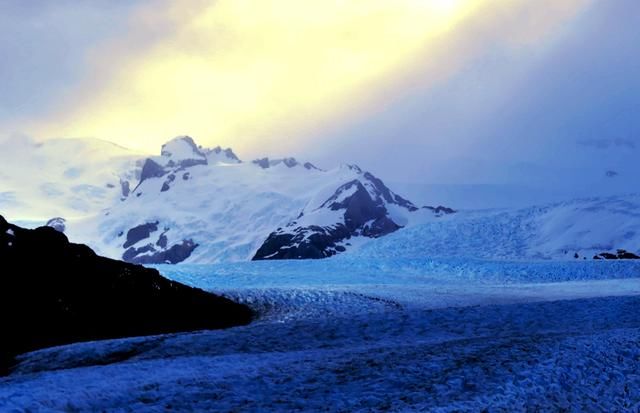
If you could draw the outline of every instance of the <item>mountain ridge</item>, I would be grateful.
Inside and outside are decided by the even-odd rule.
[[[349,248],[353,238],[380,237],[397,230],[409,222],[409,216],[419,208],[388,189],[381,180],[355,165],[344,165],[328,170],[321,169],[309,162],[290,157],[280,158],[260,158],[245,163],[229,148],[199,146],[193,138],[185,135],[176,137],[163,144],[159,154],[141,157],[118,147],[103,154],[100,150],[88,151],[100,161],[94,162],[90,156],[65,158],[65,153],[74,153],[74,144],[91,148],[92,142],[66,140],[65,151],[51,150],[48,142],[41,144],[49,163],[61,165],[51,175],[55,180],[56,192],[40,190],[38,182],[30,182],[25,188],[33,187],[32,196],[21,197],[18,192],[3,196],[7,199],[26,199],[21,205],[22,212],[37,204],[51,209],[46,215],[39,211],[42,223],[54,217],[62,219],[64,231],[75,239],[89,244],[101,254],[135,263],[209,262],[250,260],[276,230],[299,221],[299,215],[305,215],[305,234],[331,234],[325,246],[316,245],[314,254],[295,254],[299,258],[316,258],[334,255]],[[340,207],[325,202],[338,192],[343,194],[349,184],[358,188],[355,194],[347,194],[350,200],[352,196],[360,200],[349,207],[345,199]],[[82,208],[68,200],[80,199],[92,204]],[[131,241],[128,235],[144,233],[144,237]],[[32,165],[38,161],[27,157],[24,162]],[[0,209],[7,205],[0,195]],[[65,203],[69,208],[57,208]],[[365,209],[356,212],[357,206]]]

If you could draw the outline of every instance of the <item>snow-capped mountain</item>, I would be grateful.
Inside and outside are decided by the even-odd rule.
[[[162,145],[161,154],[141,161],[138,181],[130,184],[131,190],[120,200],[108,206],[98,215],[66,223],[67,232],[75,239],[89,244],[101,254],[137,263],[216,262],[256,259],[319,258],[333,255],[364,239],[386,235],[406,225],[413,216],[435,216],[442,212],[420,209],[387,188],[381,180],[355,166],[344,166],[326,171],[292,158],[270,160],[266,158],[247,163],[241,162],[231,149],[199,147],[191,137],[181,136]]]
[[[352,237],[360,237],[375,238],[386,235],[399,229],[408,222],[407,215],[418,210],[411,202],[390,191],[381,180],[355,166],[345,167],[354,173],[354,179],[342,184],[327,198],[325,193],[314,197],[305,207],[296,219],[290,222],[284,227],[272,232],[255,254],[254,259],[289,259],[322,258],[346,251]]]
[[[465,211],[458,213],[447,207],[420,207],[390,190],[381,180],[355,166],[346,165],[326,171],[292,158],[268,159],[242,162],[231,149],[201,147],[184,135],[167,142],[156,156],[144,156],[103,141],[62,139],[36,143],[24,138],[14,138],[1,153],[0,211],[11,219],[41,225],[47,224],[92,247],[100,254],[137,263],[219,262],[295,258],[323,258],[347,251],[367,256],[464,256],[495,259],[601,257],[627,256],[618,249],[640,256],[637,195],[583,199],[517,210]]]

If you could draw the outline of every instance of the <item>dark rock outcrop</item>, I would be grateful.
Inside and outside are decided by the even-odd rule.
[[[410,211],[414,211],[419,210],[414,204],[398,195],[391,192],[389,188],[378,178],[368,172],[364,172],[364,177],[369,181],[373,183],[375,189],[384,199],[388,203],[395,204],[405,208]]]
[[[299,165],[299,164],[295,158],[291,157],[287,158],[283,158],[281,161],[289,168],[295,167],[295,166]]]
[[[149,158],[145,160],[143,165],[140,177],[140,180],[134,191],[146,180],[148,179],[161,177],[168,173],[163,167],[152,159]]]
[[[7,372],[15,355],[41,348],[81,341],[230,327],[250,323],[252,316],[251,309],[218,296],[165,279],[155,270],[97,256],[88,246],[69,243],[65,235],[49,227],[28,230],[9,224],[0,216],[0,263],[1,267],[0,310],[2,337],[0,341],[0,368]]]
[[[312,164],[308,162],[301,164],[294,157],[290,157],[275,159],[270,159],[267,157],[253,160],[252,163],[258,166],[263,169],[267,169],[278,165],[283,164],[289,168],[293,168],[299,165],[303,167],[308,170],[320,170]]]
[[[159,236],[155,242],[149,241],[145,245],[139,246],[133,246],[144,240],[149,239],[153,233],[158,231],[159,220],[139,225],[128,230],[126,240],[123,245],[124,251],[122,255],[123,261],[136,264],[176,264],[187,259],[199,245],[190,239],[185,239],[178,243],[169,246],[169,240],[166,234],[170,228],[166,226],[163,231]]]
[[[442,206],[432,207],[434,206],[424,206],[421,208],[426,209],[432,211],[434,214],[439,215],[444,215],[453,214],[457,212],[457,211],[451,208]]]
[[[122,198],[124,198],[128,197],[131,191],[130,189],[130,185],[129,181],[125,180],[120,180]]]
[[[266,169],[270,167],[269,159],[265,157],[266,158],[262,158],[258,159],[252,161],[252,163],[262,168],[262,169]]]
[[[385,207],[384,203],[374,200],[362,183],[358,179],[345,184],[338,188],[334,194],[319,207],[322,208],[327,208],[334,211],[344,210],[344,222],[346,227],[350,232],[354,232],[361,228],[364,235],[374,238],[380,236],[385,235],[398,229],[398,225],[389,225],[388,213]],[[343,193],[356,189],[352,195],[341,200],[339,200]],[[373,228],[379,228],[381,232],[376,232]],[[366,226],[364,225],[371,222],[371,225]]]
[[[206,149],[205,152],[206,155],[214,154],[218,155],[223,154],[227,160],[233,162],[237,163],[241,163],[241,161],[236,155],[231,148],[229,148],[223,149],[219,146],[216,147],[211,149]]]
[[[199,245],[190,240],[184,240],[167,248],[167,238],[163,233],[155,244],[148,244],[139,248],[130,248],[125,251],[123,255],[123,260],[127,262],[138,264],[177,264],[187,259]]]
[[[595,259],[618,260],[616,259],[640,259],[640,256],[637,255],[631,252],[629,252],[623,249],[618,249],[615,254],[607,252],[603,252],[592,257]]]
[[[375,238],[389,234],[401,228],[399,224],[393,221],[387,208],[390,204],[412,213],[418,209],[409,201],[390,191],[383,182],[368,172],[363,172],[356,166],[348,166],[349,169],[359,173],[359,177],[339,187],[332,195],[310,214],[328,210],[338,212],[341,220],[332,225],[324,226],[312,225],[304,226],[297,222],[306,216],[304,212],[300,214],[297,220],[290,223],[284,228],[280,228],[270,234],[254,255],[253,260],[276,259],[315,259],[329,257],[346,250],[344,243],[353,236],[360,236]]]
[[[303,165],[305,169],[310,170],[321,170],[321,169],[317,167],[313,164],[309,162],[305,162]]]
[[[344,251],[344,247],[338,244],[342,240],[349,239],[351,235],[350,231],[343,225],[339,225],[335,227],[325,227],[317,226],[301,227],[295,228],[292,232],[276,231],[271,234],[258,250],[252,260],[281,259],[318,259],[330,257],[340,252]]]
[[[167,178],[163,184],[162,189],[161,187],[161,192],[165,192],[169,190],[170,189],[170,185],[175,179],[175,174],[171,174],[167,176]]]
[[[158,230],[158,221],[154,221],[156,222],[147,223],[139,225],[128,230],[126,242],[124,243],[123,248],[128,248],[133,245],[142,240],[148,238],[150,234]]]

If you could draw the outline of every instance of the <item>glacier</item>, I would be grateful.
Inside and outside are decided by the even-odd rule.
[[[432,259],[390,258],[371,259],[353,254],[318,260],[291,260],[195,265],[161,265],[157,267],[167,278],[216,291],[253,307],[260,314],[257,321],[248,326],[229,329],[75,344],[42,350],[20,356],[17,370],[0,380],[0,410],[61,411],[272,411],[427,411],[434,412],[483,411],[633,411],[640,408],[640,316],[640,262],[632,260],[606,261],[475,260],[461,257]]]

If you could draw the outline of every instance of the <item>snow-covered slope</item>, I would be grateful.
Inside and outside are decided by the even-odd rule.
[[[296,219],[271,234],[256,253],[254,259],[267,259],[276,258],[283,259],[324,258],[346,250],[351,245],[352,237],[376,238],[392,233],[408,223],[410,214],[419,210],[411,202],[390,191],[384,183],[368,172],[364,172],[356,166],[347,166],[342,168],[353,172],[353,179],[341,185],[330,194],[323,191],[316,194],[300,213]]]
[[[438,212],[426,209],[419,210],[412,203],[393,193],[377,178],[355,166],[345,166],[325,171],[291,158],[274,161],[243,163],[228,149],[199,147],[189,136],[174,139],[162,146],[161,155],[147,158],[142,165],[139,181],[128,196],[110,206],[97,216],[68,223],[67,232],[73,238],[90,245],[102,254],[139,263],[211,262],[249,260],[259,251],[268,251],[258,258],[314,258],[328,256],[345,250],[347,239],[355,242],[354,237],[376,237],[388,234],[407,224],[411,215],[437,216]],[[301,239],[278,239],[276,244],[266,240],[281,233],[283,228],[301,235]],[[299,245],[312,244],[313,254],[304,254]],[[277,253],[286,249],[299,251],[295,256]],[[323,243],[312,242],[318,237],[323,237]]]
[[[640,256],[640,193],[620,196],[573,200],[566,202],[515,210],[464,211],[447,217],[400,230],[382,239],[362,245],[354,254],[362,258],[401,257],[407,258],[428,257],[467,257],[493,259],[590,259],[603,252],[615,253],[619,248]]]
[[[33,220],[44,222],[49,218],[60,216],[67,218],[73,218],[91,216],[118,201],[131,183],[137,181],[139,172],[139,161],[142,155],[105,141],[90,139],[59,139],[49,140],[43,143],[37,143],[25,137],[14,136],[0,139],[0,212],[10,220]]]

